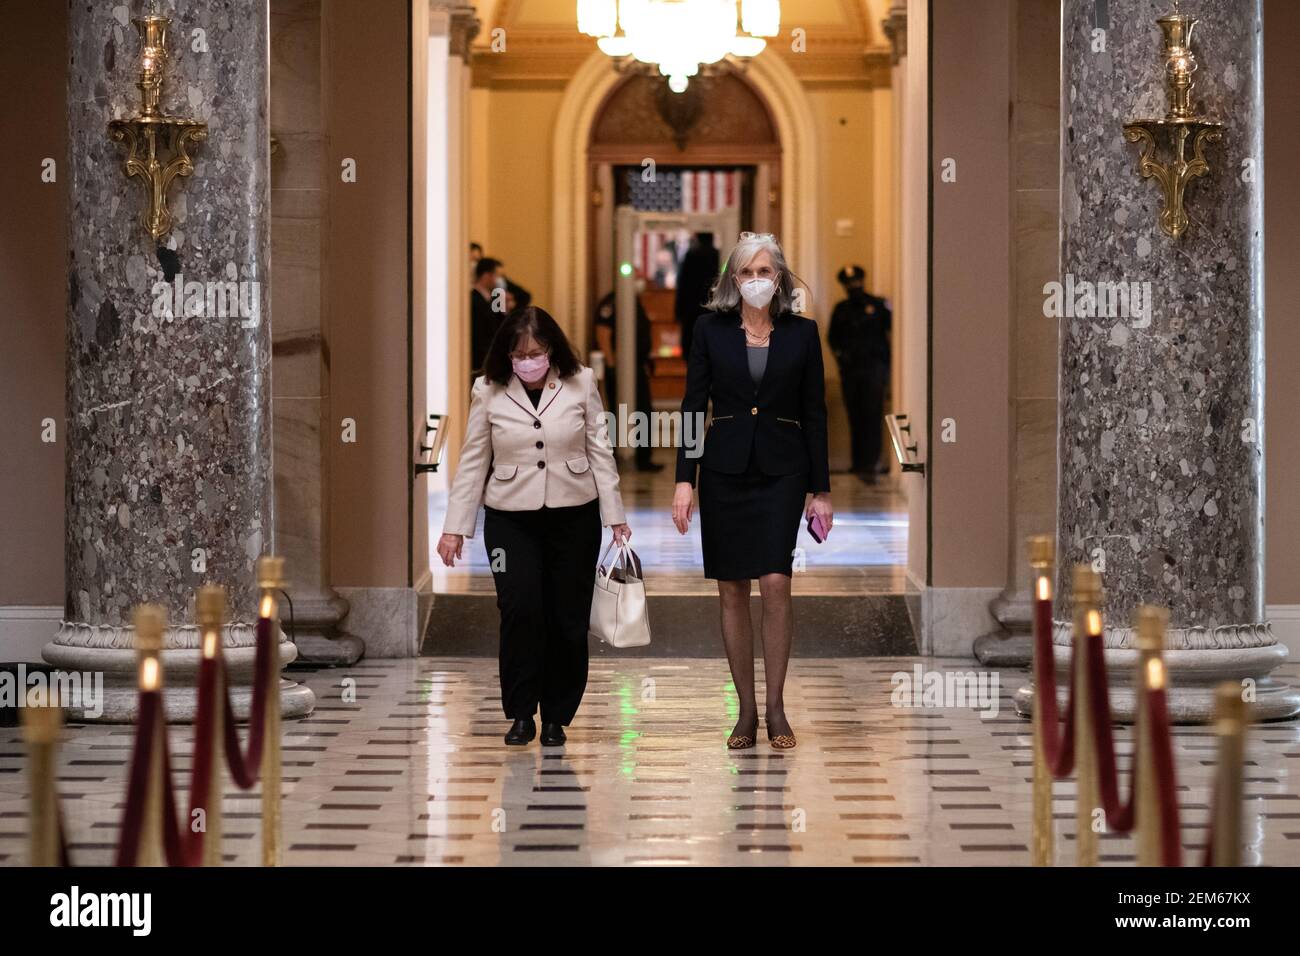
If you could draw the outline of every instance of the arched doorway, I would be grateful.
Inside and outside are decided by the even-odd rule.
[[[615,71],[609,59],[599,52],[588,58],[567,84],[555,127],[552,170],[553,247],[572,254],[553,258],[553,311],[568,333],[585,342],[593,303],[591,274],[593,230],[591,213],[599,185],[591,175],[593,134],[611,95],[629,79]],[[809,279],[814,299],[819,297],[818,208],[816,165],[819,135],[804,88],[780,58],[760,56],[750,63],[739,80],[758,97],[773,125],[780,156],[775,165],[779,177],[774,209],[785,249],[798,271]],[[664,140],[670,149],[674,148],[671,136]]]

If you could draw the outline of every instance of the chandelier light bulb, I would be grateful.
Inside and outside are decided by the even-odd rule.
[[[616,3],[603,0],[579,0],[578,23],[581,31],[596,37],[599,50],[613,58],[631,57],[642,63],[658,67],[660,72],[671,79],[670,88],[679,93],[686,88],[688,78],[699,74],[700,67],[716,63],[729,56],[749,59],[765,50],[764,34],[774,36],[779,32],[780,0],[746,0],[741,6],[734,0],[620,0]],[[742,19],[749,35],[740,34],[737,27]]]
[[[577,8],[578,30],[584,34],[597,38],[613,36],[617,29],[618,13],[618,0],[578,0]]]
[[[744,31],[754,37],[776,37],[780,31],[780,0],[742,0],[742,26]]]

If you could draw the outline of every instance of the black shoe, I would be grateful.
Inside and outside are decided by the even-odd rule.
[[[560,723],[543,722],[540,742],[542,746],[562,746],[566,741],[566,735],[563,727]]]
[[[511,728],[504,737],[504,741],[507,745],[522,746],[532,741],[536,735],[536,727],[533,718],[515,719]]]

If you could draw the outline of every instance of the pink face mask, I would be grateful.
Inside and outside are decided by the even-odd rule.
[[[512,359],[512,367],[515,374],[522,380],[528,382],[535,381],[544,376],[549,370],[549,355],[544,355],[536,358]]]

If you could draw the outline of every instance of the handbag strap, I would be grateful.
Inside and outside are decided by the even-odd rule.
[[[598,575],[608,582],[614,570],[617,559],[609,564],[608,570],[605,570],[605,563],[610,551],[617,543],[617,539],[611,538],[611,541],[602,554],[597,569]]]
[[[636,579],[642,579],[640,560],[627,544],[612,537],[610,542],[602,554],[598,567],[598,574],[608,583],[615,569],[621,563],[626,575]],[[617,545],[618,554],[605,570],[605,561],[610,551]]]

